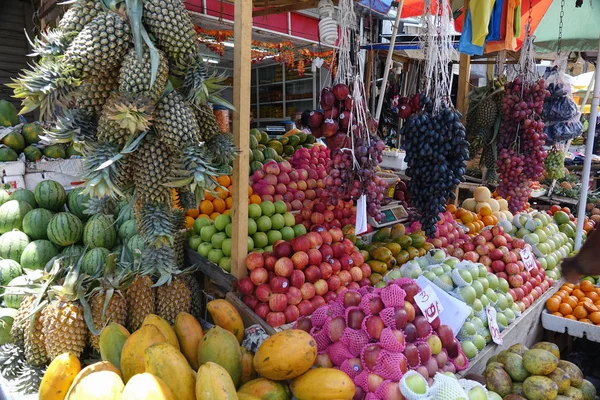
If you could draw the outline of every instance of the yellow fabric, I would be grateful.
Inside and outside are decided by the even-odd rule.
[[[477,0],[469,2],[469,9],[471,13],[472,35],[472,44],[476,46],[484,46],[486,37],[488,33],[488,27],[492,12],[495,0]]]

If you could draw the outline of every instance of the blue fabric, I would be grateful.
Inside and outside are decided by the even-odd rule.
[[[493,8],[492,13],[489,24],[488,31],[488,36],[486,37],[486,41],[496,41],[501,40],[501,25],[503,6],[504,0],[496,0]]]
[[[465,19],[463,29],[459,43],[458,50],[461,53],[473,56],[474,55],[483,55],[485,45],[483,46],[477,46],[472,44],[472,31],[471,12],[469,11]]]
[[[358,3],[362,6],[375,12],[379,13],[383,15],[387,15],[391,8],[392,0],[362,0]]]

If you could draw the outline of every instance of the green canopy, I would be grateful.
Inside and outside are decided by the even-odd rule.
[[[585,0],[580,8],[574,7],[573,2],[567,1],[564,8],[562,46],[562,50],[567,51],[597,51],[600,35],[600,0],[592,0],[593,4],[593,9],[590,1]],[[557,44],[560,16],[560,0],[554,0],[547,11],[534,33],[535,37],[534,45],[535,49],[538,53],[548,53],[557,51]]]

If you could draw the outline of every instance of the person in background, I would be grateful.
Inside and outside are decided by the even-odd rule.
[[[300,119],[299,119],[296,123],[297,128],[309,134],[311,133],[310,127],[309,126],[310,110],[305,110],[301,115]]]
[[[570,281],[577,281],[583,276],[600,275],[600,235],[599,230],[593,230],[575,257],[565,258],[562,262],[562,273],[565,278]]]

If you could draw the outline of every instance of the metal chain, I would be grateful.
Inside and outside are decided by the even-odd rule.
[[[559,30],[557,44],[557,58],[559,58],[561,53],[562,47],[562,34],[563,28],[564,8],[565,0],[561,0],[559,24]]]
[[[529,0],[529,6],[527,24],[526,38],[530,37],[531,33],[532,17],[533,0]]]

